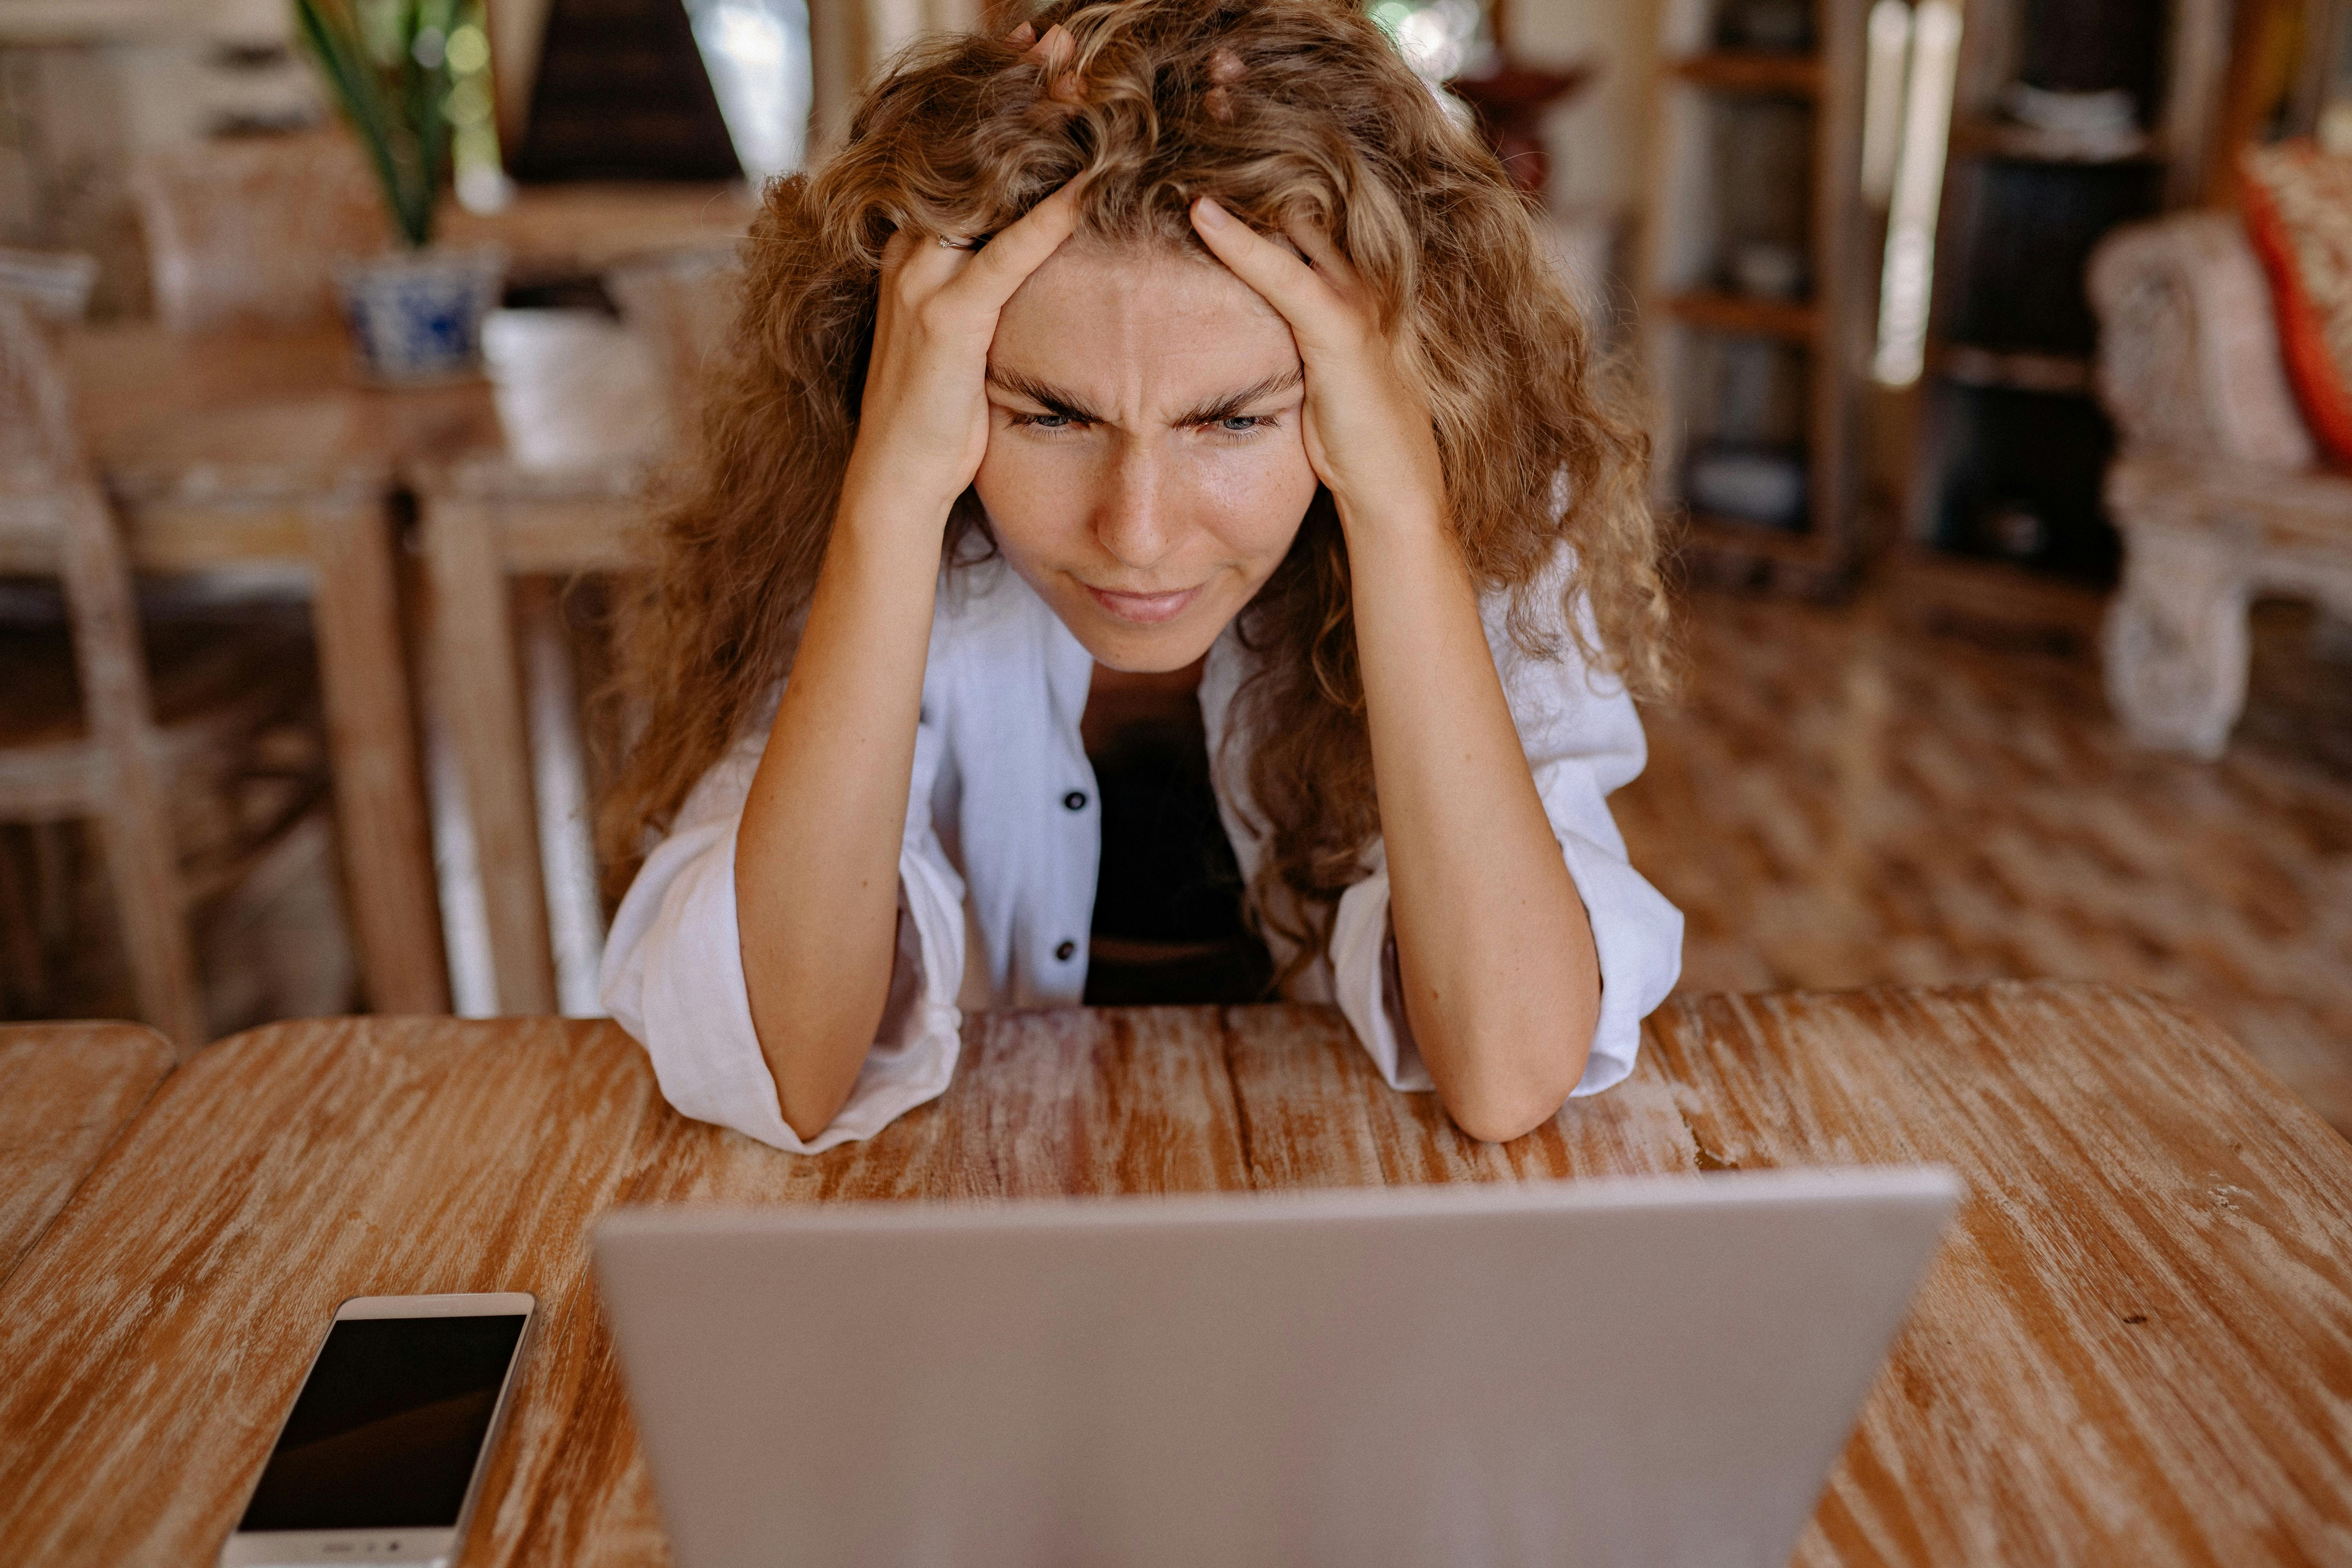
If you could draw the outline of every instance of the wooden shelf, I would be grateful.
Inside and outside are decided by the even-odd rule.
[[[1811,5],[1819,47],[1807,52],[1712,47],[1700,13],[1671,6],[1662,17],[1654,78],[1673,110],[1662,116],[1654,153],[1652,219],[1643,226],[1641,305],[1643,368],[1652,392],[1653,501],[1677,517],[1678,569],[1687,580],[1828,598],[1850,589],[1864,544],[1860,521],[1864,364],[1851,347],[1862,342],[1878,271],[1878,237],[1859,195],[1863,76],[1870,0],[1819,0]],[[1793,529],[1708,513],[1697,500],[1740,498],[1683,489],[1693,453],[1711,441],[1802,454],[1805,509]],[[1752,293],[1714,269],[1732,244],[1765,237],[1801,250],[1806,294],[1791,297]]]
[[[2105,165],[2161,161],[2156,137],[2137,130],[2108,136],[2090,137],[1988,118],[1969,117],[1955,121],[1951,149],[1958,155],[1997,158],[2015,162],[2083,165]]]
[[[2079,648],[2095,647],[2101,591],[2085,578],[2113,560],[2115,542],[2099,510],[2100,475],[2111,457],[2113,431],[2098,409],[2094,316],[2081,290],[2082,259],[2115,227],[2194,202],[2209,154],[2233,146],[2238,132],[2221,136],[2237,10],[2219,0],[2164,0],[2106,11],[2095,30],[2076,14],[2030,0],[1966,0],[1967,25],[1958,41],[1950,152],[1935,244],[1925,393],[1908,405],[1918,416],[1905,486],[1903,546],[1889,566],[1900,597],[1927,623]],[[2085,89],[2095,83],[2130,93],[2135,108],[2102,131],[2053,130],[2024,122],[2013,110],[2035,106],[2018,88],[2055,73]],[[2042,549],[2023,562],[1975,556],[1943,548],[1993,524],[2012,503],[2032,519]]]
[[[1773,300],[1712,290],[1689,290],[1668,295],[1662,302],[1672,316],[1693,326],[1727,334],[1766,337],[1809,344],[1818,340],[1821,328],[1821,311],[1811,301]]]
[[[1823,69],[1818,56],[1746,50],[1715,50],[1685,57],[1671,63],[1667,69],[1676,78],[1698,86],[1731,92],[1784,94],[1816,99],[1822,90]]]
[[[1929,347],[1928,367],[1940,377],[1967,385],[2046,394],[2088,396],[2095,393],[2094,362],[2086,357],[2033,352],[1997,350],[1959,343],[1936,342]]]

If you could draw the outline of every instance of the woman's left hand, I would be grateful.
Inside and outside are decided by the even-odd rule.
[[[1191,207],[1194,227],[1212,252],[1286,320],[1302,360],[1306,392],[1302,431],[1307,458],[1318,477],[1332,492],[1343,525],[1352,533],[1365,523],[1443,521],[1445,506],[1443,471],[1427,402],[1379,324],[1375,307],[1354,268],[1326,236],[1300,228],[1288,237],[1308,260],[1239,222],[1211,198],[1202,196]]]
[[[1306,456],[1334,498],[1346,536],[1350,600],[1381,822],[1405,1021],[1450,1114],[1472,1136],[1501,1142],[1550,1118],[1583,1076],[1601,994],[1597,949],[1582,902],[1538,795],[1486,638],[1475,585],[1452,531],[1428,398],[1381,326],[1368,289],[1325,235],[1295,231],[1288,236],[1307,262],[1280,242],[1257,235],[1204,197],[1192,205],[1193,225],[1214,254],[1288,321],[1304,366]]]

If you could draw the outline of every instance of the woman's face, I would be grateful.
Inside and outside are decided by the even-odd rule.
[[[1156,249],[1108,247],[1072,241],[1027,279],[1002,312],[989,359],[990,437],[975,484],[1003,555],[1100,663],[1126,671],[1171,671],[1195,661],[1271,574],[1287,552],[1318,487],[1300,437],[1301,367],[1288,325],[1256,294],[1217,262]]]

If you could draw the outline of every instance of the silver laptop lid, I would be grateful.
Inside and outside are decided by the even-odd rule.
[[[1960,1189],[1948,1171],[1914,1169],[1740,1173],[1702,1177],[1152,1199],[618,1211],[597,1227],[595,1263],[681,1568],[782,1564],[1160,1565],[1785,1564]]]

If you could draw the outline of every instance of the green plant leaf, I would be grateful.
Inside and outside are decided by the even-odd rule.
[[[441,195],[449,176],[450,138],[446,109],[453,83],[445,47],[462,0],[292,0],[303,38],[373,165],[394,222],[412,247],[429,244]],[[442,47],[423,51],[432,62],[418,58],[417,38],[425,32],[437,33]]]

